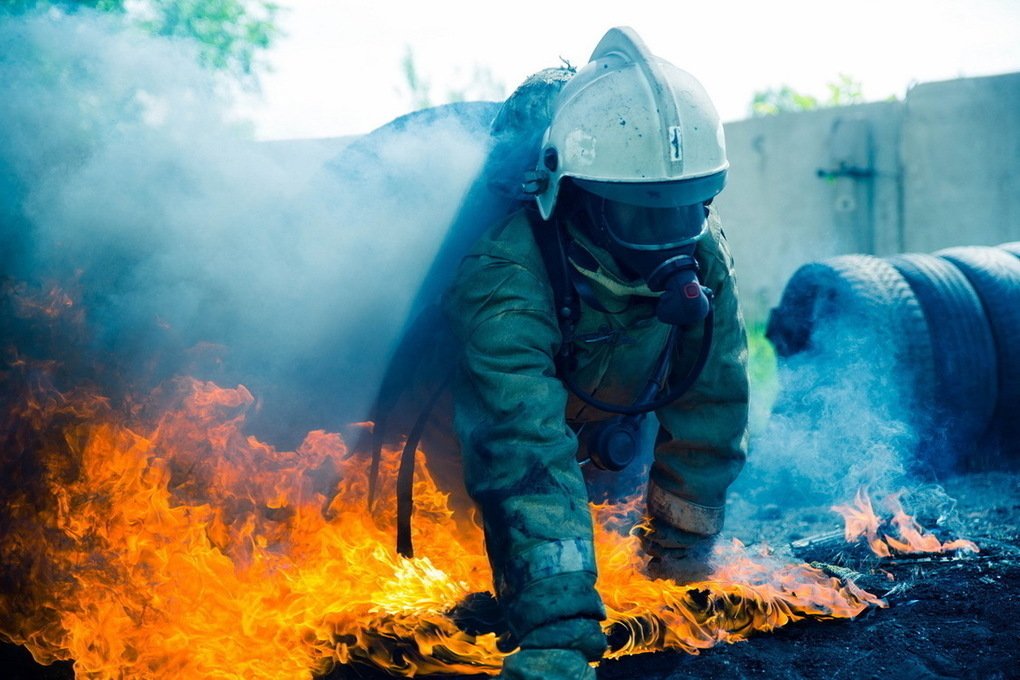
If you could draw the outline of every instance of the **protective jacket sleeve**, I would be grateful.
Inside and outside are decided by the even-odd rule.
[[[709,233],[700,242],[697,251],[701,281],[714,292],[713,338],[707,362],[697,381],[682,398],[657,412],[660,428],[648,489],[648,512],[658,520],[683,531],[705,536],[716,534],[722,529],[725,491],[738,475],[745,461],[748,412],[747,338],[737,295],[732,258],[714,210],[709,219]],[[701,345],[704,328],[698,327],[685,332],[679,344],[683,349],[674,367],[670,380],[678,380],[687,373]]]
[[[592,525],[584,480],[576,460],[577,440],[563,417],[568,394],[556,374],[554,359],[561,341],[553,297],[526,218],[520,213],[491,233],[463,262],[443,305],[463,351],[454,389],[456,429],[461,443],[467,490],[481,510],[487,549],[498,592],[512,630],[519,638],[548,622],[576,618],[604,618],[603,607],[594,587],[596,577]]]

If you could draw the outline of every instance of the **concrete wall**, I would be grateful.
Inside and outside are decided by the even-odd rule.
[[[898,252],[929,252],[952,245],[993,244],[1020,239],[1020,73],[924,84],[912,88],[903,102],[885,102],[738,121],[725,126],[731,167],[729,184],[717,202],[737,264],[739,282],[750,321],[763,321],[792,272],[806,261],[852,252],[886,255]]]
[[[1020,73],[994,78],[969,79],[920,85],[912,90],[905,102],[905,114],[901,145],[904,175],[903,207],[906,247],[914,251],[926,251],[964,243],[991,244],[1020,239],[1020,77]]]

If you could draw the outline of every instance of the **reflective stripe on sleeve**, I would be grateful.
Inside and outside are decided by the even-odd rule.
[[[511,558],[505,566],[499,585],[500,597],[509,597],[521,592],[530,584],[545,578],[565,573],[584,572],[596,574],[596,569],[593,544],[588,540],[580,539],[566,539],[537,545]]]
[[[704,536],[711,536],[719,533],[722,529],[724,521],[724,506],[703,506],[681,498],[661,488],[653,480],[648,484],[647,508],[649,514],[680,530]]]

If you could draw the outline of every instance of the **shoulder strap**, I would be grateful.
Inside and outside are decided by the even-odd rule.
[[[562,232],[563,226],[555,219],[546,221],[541,218],[535,205],[526,207],[526,212],[532,232],[544,263],[553,293],[556,312],[565,343],[572,334],[567,332],[579,318],[580,310],[569,273],[569,266],[563,242]]]

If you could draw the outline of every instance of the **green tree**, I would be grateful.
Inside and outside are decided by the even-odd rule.
[[[257,58],[268,49],[280,32],[276,22],[280,7],[269,0],[0,0],[0,12],[17,13],[54,7],[71,14],[83,8],[120,14],[127,20],[156,35],[194,40],[198,46],[200,62],[205,66],[229,73],[251,87],[257,85],[257,72],[263,65]]]
[[[780,114],[778,113],[805,111],[823,108],[863,103],[864,101],[861,82],[848,75],[840,73],[836,80],[827,83],[828,97],[820,99],[812,95],[800,92],[785,84],[777,88],[773,87],[755,92],[750,107],[751,117],[759,117]]]
[[[838,76],[836,81],[832,81],[826,84],[829,94],[826,106],[841,106],[862,103],[864,102],[862,87],[860,82],[847,74],[841,73]]]
[[[124,12],[124,0],[83,0],[59,2],[55,0],[48,1],[44,0],[0,0],[0,10],[10,13],[16,13],[28,11],[41,7],[45,8],[54,6],[58,6],[68,11],[74,11],[79,8],[89,8],[104,11]]]
[[[506,98],[506,89],[502,81],[498,81],[489,67],[475,64],[466,82],[462,82],[447,90],[447,101],[452,102],[489,100],[498,101]]]

